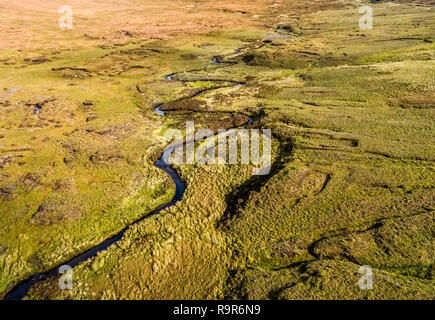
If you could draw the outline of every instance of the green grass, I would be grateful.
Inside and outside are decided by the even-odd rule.
[[[50,145],[46,157],[51,159],[55,150],[79,150],[71,154],[77,193],[67,205],[85,207],[79,230],[69,229],[61,246],[54,243],[41,251],[45,240],[37,245],[28,239],[49,239],[66,225],[43,227],[29,224],[31,213],[45,200],[57,209],[66,196],[40,192],[51,183],[31,192],[18,188],[16,200],[4,200],[3,208],[16,214],[2,218],[11,231],[0,243],[8,243],[8,251],[0,257],[3,288],[33,271],[55,264],[73,252],[79,252],[171,197],[166,176],[150,166],[163,147],[162,134],[165,128],[180,126],[194,116],[189,113],[169,114],[161,124],[151,108],[152,103],[173,101],[198,89],[213,86],[213,82],[168,82],[163,75],[174,72],[202,69],[183,76],[191,80],[200,77],[244,80],[246,85],[239,88],[213,90],[197,98],[210,110],[238,111],[254,116],[253,127],[272,128],[274,168],[269,176],[253,177],[250,166],[235,165],[225,166],[184,165],[176,167],[187,187],[182,201],[158,215],[131,226],[120,242],[75,268],[73,290],[59,290],[56,278],[36,285],[29,293],[27,299],[211,299],[234,298],[263,299],[433,299],[433,214],[435,202],[433,92],[435,73],[433,43],[399,38],[433,39],[432,10],[408,4],[374,4],[375,28],[369,31],[360,31],[354,2],[344,9],[333,2],[321,10],[310,2],[307,11],[297,17],[267,14],[269,25],[290,25],[297,33],[282,37],[282,30],[255,28],[214,32],[193,37],[181,37],[172,43],[133,44],[113,50],[82,52],[71,65],[88,67],[94,77],[73,81],[97,88],[92,98],[76,86],[64,88],[63,99],[92,100],[99,119],[81,126],[82,130],[65,137],[62,127],[58,128],[60,143]],[[374,290],[359,290],[360,265],[371,265],[374,270]],[[122,159],[102,164],[89,163],[89,157],[97,152],[105,156],[119,150]],[[125,139],[109,144],[95,133],[108,128]],[[219,53],[239,62],[222,68],[213,64],[210,59]],[[212,128],[218,120],[197,113],[198,124]],[[138,62],[151,67],[108,76]],[[43,155],[37,153],[33,171],[42,171]],[[62,73],[47,73],[43,76],[54,83],[62,79]],[[17,178],[25,173],[12,164],[8,169]],[[257,49],[251,46],[254,40],[273,40]],[[63,165],[49,177],[54,182],[65,170]],[[128,188],[121,176],[137,182]],[[34,132],[17,135],[25,142]],[[148,46],[159,49],[161,54],[149,53]],[[119,103],[119,112],[113,117],[115,101]],[[235,56],[234,50],[244,46],[246,50]],[[282,9],[292,9],[294,4],[288,1]],[[142,178],[137,180],[130,178],[139,172]],[[109,52],[116,52],[106,58],[98,58]],[[39,70],[28,67],[33,76]],[[85,117],[79,109],[76,117]],[[106,89],[107,80],[114,86]],[[94,212],[104,212],[103,218]],[[63,250],[69,253],[57,256]]]

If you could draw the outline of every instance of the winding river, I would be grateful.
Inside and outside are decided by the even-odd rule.
[[[163,204],[150,213],[135,221],[110,238],[109,238],[92,248],[76,256],[70,260],[61,264],[67,265],[73,268],[85,261],[93,257],[98,253],[107,249],[113,244],[121,240],[127,229],[143,220],[151,217],[172,206],[182,199],[185,189],[185,185],[178,174],[166,161],[169,154],[176,148],[188,143],[189,141],[169,149],[165,149],[160,157],[153,165],[162,170],[168,174],[173,181],[176,187],[175,194],[170,202]],[[45,272],[35,274],[15,285],[5,296],[5,300],[19,300],[25,297],[30,288],[37,283],[59,275],[59,271],[60,265]],[[241,86],[246,83],[228,80],[217,80],[210,81],[225,81],[233,84],[215,88],[203,89],[193,95],[179,99],[178,101],[193,98],[205,92],[225,87],[232,87]],[[216,64],[222,65],[223,68],[230,63],[220,61],[218,57],[214,56],[211,60]],[[165,116],[165,111],[160,110],[160,107],[165,104],[161,103],[155,107],[156,113],[161,116]],[[178,81],[173,79],[178,73],[172,73],[164,77],[168,80],[173,81]],[[251,117],[242,127],[253,122]],[[186,80],[186,82],[203,81],[205,80]],[[230,117],[233,117],[234,112],[229,112]],[[239,49],[234,52],[237,54],[241,51]]]

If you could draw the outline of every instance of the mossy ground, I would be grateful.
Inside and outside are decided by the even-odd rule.
[[[160,214],[131,227],[120,242],[74,269],[74,290],[59,290],[56,278],[38,284],[29,292],[28,299],[177,299],[249,298],[259,299],[433,299],[434,216],[434,82],[435,78],[433,8],[392,2],[373,4],[374,30],[359,30],[359,4],[352,1],[284,1],[266,5],[260,1],[249,17],[240,13],[244,28],[225,27],[218,31],[206,30],[187,37],[182,34],[170,40],[133,41],[122,45],[61,53],[59,58],[17,69],[17,62],[1,66],[5,89],[19,87],[2,106],[2,157],[13,157],[2,170],[2,224],[5,232],[0,235],[1,291],[31,273],[53,266],[107,237],[171,197],[173,189],[165,174],[151,166],[165,144],[160,134],[168,127],[180,127],[194,116],[200,126],[212,127],[223,119],[206,117],[200,110],[241,112],[253,116],[253,128],[272,128],[274,165],[269,176],[253,177],[250,165],[217,166],[183,165],[177,168],[187,187],[183,200]],[[152,107],[156,102],[169,102],[215,84],[209,81],[182,82],[166,80],[164,74],[196,70],[182,75],[188,79],[221,79],[247,82],[244,87],[215,89],[193,99],[201,102],[195,113],[169,112],[164,119],[158,118]],[[359,266],[368,264],[374,268],[374,290],[358,289]],[[55,100],[44,104],[38,117],[29,106],[36,95]],[[210,60],[216,54],[237,63],[220,66]],[[228,5],[227,15],[232,18],[237,10]],[[189,109],[181,104],[178,111]],[[263,40],[263,46],[252,45]],[[203,10],[210,10],[206,1]]]

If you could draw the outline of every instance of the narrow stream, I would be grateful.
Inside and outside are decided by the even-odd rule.
[[[162,160],[163,154],[162,152],[162,156],[153,164],[158,168],[166,172],[171,178],[175,184],[176,188],[175,194],[171,201],[165,204],[163,204],[150,213],[129,225],[115,235],[105,240],[96,246],[80,254],[69,261],[61,264],[63,265],[67,265],[73,268],[82,262],[83,262],[96,255],[97,253],[105,250],[113,244],[122,239],[123,236],[127,229],[133,225],[143,220],[158,214],[165,209],[175,204],[182,199],[185,189],[184,183],[182,181],[177,172]],[[59,275],[58,269],[59,270],[60,265],[46,272],[34,274],[27,279],[19,283],[8,292],[5,297],[5,300],[19,300],[24,298],[30,288],[35,284],[55,276]]]
[[[105,240],[96,246],[80,254],[68,261],[45,272],[35,274],[15,285],[5,296],[5,300],[20,300],[25,297],[30,288],[37,283],[59,275],[59,268],[63,265],[67,265],[73,268],[85,261],[93,257],[98,253],[105,250],[115,243],[122,239],[124,234],[128,228],[137,223],[158,214],[165,209],[172,206],[182,199],[185,189],[185,185],[178,174],[166,161],[169,154],[182,144],[163,151],[160,157],[154,164],[154,166],[166,172],[172,179],[176,187],[175,195],[170,202],[163,204],[150,213],[127,226],[114,236]],[[164,104],[159,104],[155,109],[156,113],[161,116],[165,116],[165,112],[159,109]],[[174,81],[173,78],[177,73],[172,73],[166,76],[166,80]],[[227,63],[218,61],[216,56],[211,59],[216,64],[224,65]],[[236,84],[232,86],[241,86],[245,83],[232,81]],[[243,125],[248,125],[252,123],[252,118],[249,118],[248,122]],[[234,114],[234,112],[230,112],[231,118]],[[202,90],[199,94],[209,90]],[[215,88],[211,88],[213,91]]]

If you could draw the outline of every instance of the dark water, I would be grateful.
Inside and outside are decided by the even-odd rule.
[[[172,179],[176,187],[175,195],[171,201],[158,207],[158,208],[125,228],[115,235],[105,240],[96,246],[64,263],[61,265],[67,265],[72,268],[94,256],[98,253],[105,250],[118,241],[121,240],[126,230],[131,226],[143,220],[151,217],[157,214],[181,200],[185,190],[184,184],[175,170],[169,165],[163,161],[164,152],[161,156],[154,164],[154,166],[166,172]],[[35,274],[19,283],[8,292],[5,297],[6,300],[19,300],[23,298],[34,284],[59,275],[59,271],[60,265],[46,272]],[[160,115],[164,115],[164,112],[156,108],[156,112]]]

